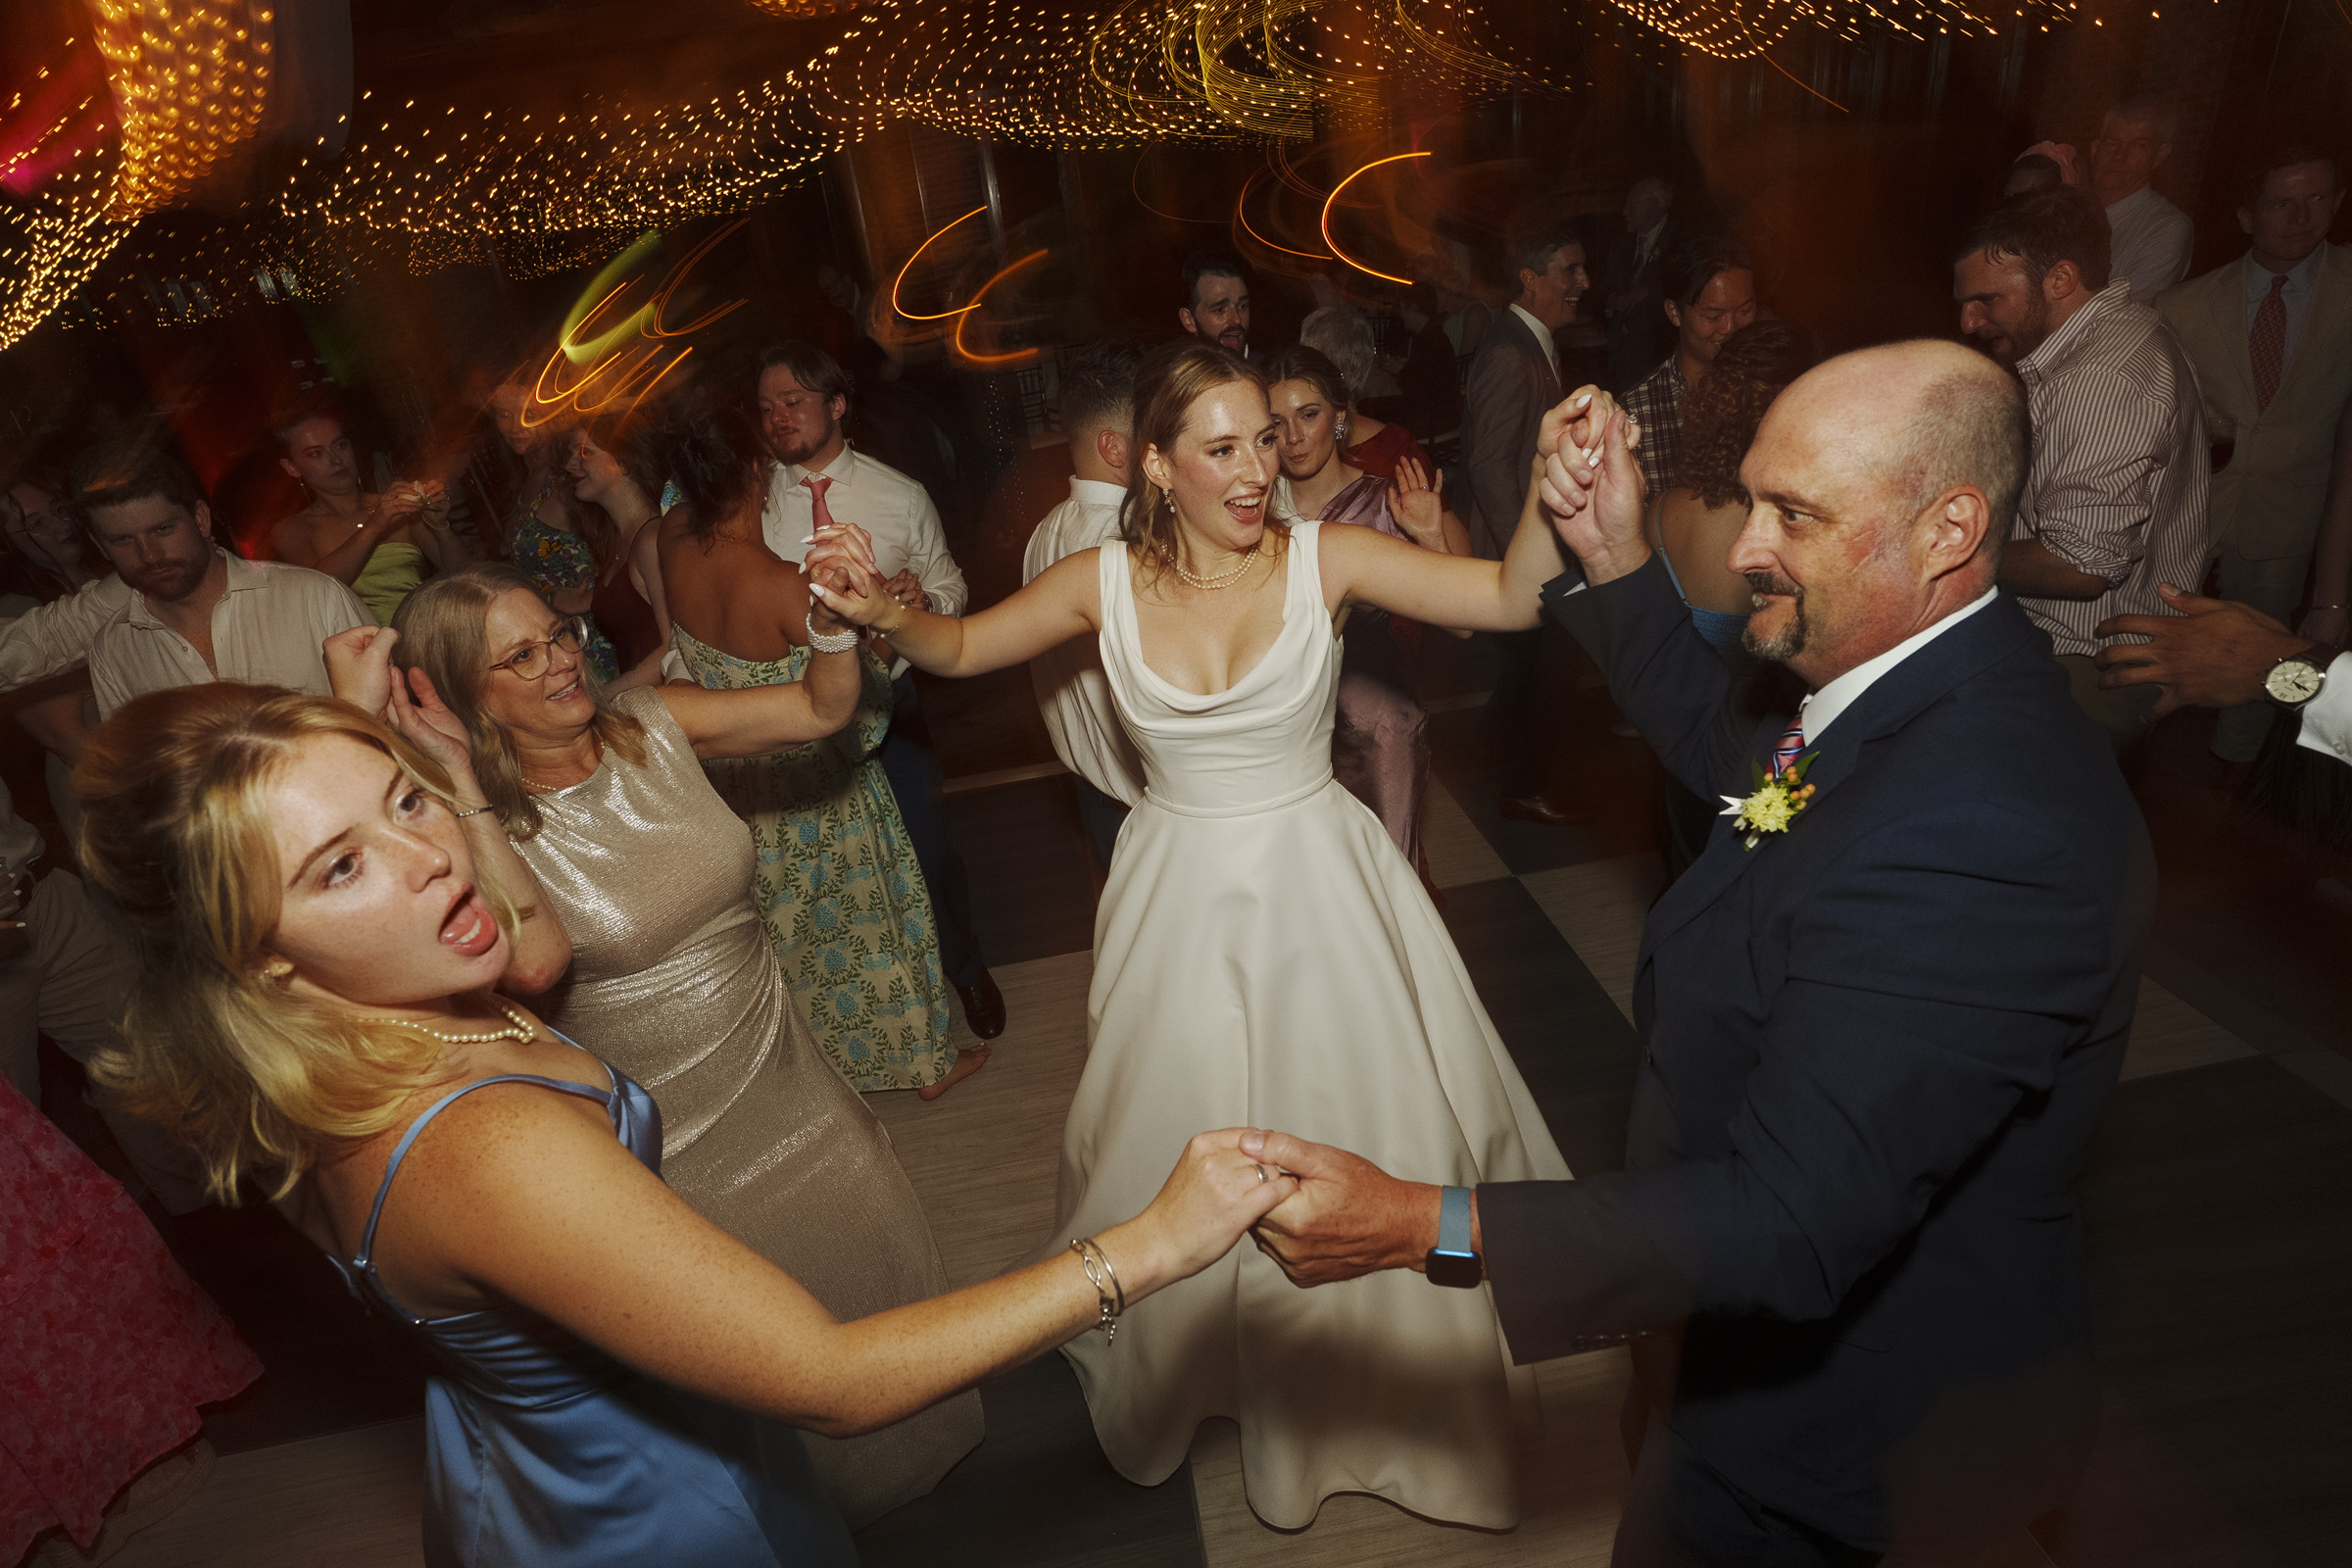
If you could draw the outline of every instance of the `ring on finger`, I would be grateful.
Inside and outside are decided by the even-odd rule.
[[[1256,1171],[1259,1183],[1264,1183],[1270,1179],[1269,1175],[1263,1165],[1253,1163],[1253,1167]]]

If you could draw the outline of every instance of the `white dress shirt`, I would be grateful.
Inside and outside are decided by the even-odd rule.
[[[2193,241],[2193,225],[2188,216],[2147,184],[2104,208],[2112,230],[2110,280],[2129,280],[2133,301],[2149,303],[2155,294],[2180,281],[2189,264]]]
[[[320,651],[324,639],[338,632],[377,622],[346,586],[324,573],[280,563],[253,563],[220,551],[226,564],[226,586],[210,618],[215,664],[209,666],[193,645],[155,616],[143,596],[130,593],[115,576],[32,612],[0,630],[0,680],[12,687],[86,664],[101,718],[147,692],[223,680],[281,686],[313,695],[332,695]]]
[[[835,521],[862,527],[871,537],[875,564],[886,577],[911,568],[920,580],[930,610],[940,614],[960,615],[969,598],[966,581],[949,550],[936,507],[921,484],[907,475],[847,447],[825,469],[809,469],[797,465],[780,466],[772,476],[761,518],[764,541],[778,557],[798,564],[805,561],[813,529],[812,495],[802,479],[827,476],[834,481],[826,490],[827,509]],[[903,657],[893,663],[894,679],[910,667]]]
[[[1991,604],[1999,593],[1997,587],[1988,589],[1979,599],[1876,657],[1832,679],[1801,703],[1796,720],[1807,746],[1815,744],[1832,723],[1878,680],[1929,643]]]
[[[2320,695],[2306,705],[2301,712],[2298,745],[2352,765],[2352,654],[2339,654],[2328,665],[2326,683]]]
[[[1520,304],[1513,302],[1507,309],[1527,326],[1540,347],[1545,352],[1556,377],[1560,369],[1558,350],[1551,330],[1544,325],[1533,314]]]
[[[1132,808],[1142,801],[1146,779],[1141,759],[1118,714],[1102,666],[1097,639],[1080,637],[1036,656],[1029,665],[1041,713],[1055,754],[1065,765],[1102,793]],[[1024,586],[1070,554],[1117,543],[1120,532],[1119,515],[1126,492],[1118,485],[1072,477],[1070,497],[1048,514],[1033,533],[1023,557]]]

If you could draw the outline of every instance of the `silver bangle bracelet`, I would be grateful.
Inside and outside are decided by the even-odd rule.
[[[1100,1315],[1095,1326],[1105,1332],[1105,1346],[1115,1343],[1116,1319],[1126,1306],[1123,1291],[1106,1255],[1093,1238],[1073,1239],[1069,1249],[1078,1255],[1089,1282],[1097,1291]]]
[[[836,654],[850,652],[858,647],[860,639],[860,628],[853,627],[838,633],[821,633],[810,629],[808,643],[812,651],[821,654]]]

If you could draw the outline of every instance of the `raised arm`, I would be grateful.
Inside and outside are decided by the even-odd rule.
[[[1321,534],[1321,568],[1326,604],[1336,612],[1343,604],[1363,602],[1418,620],[1448,627],[1494,631],[1521,630],[1539,623],[1541,588],[1563,570],[1563,560],[1538,501],[1532,466],[1518,521],[1501,562],[1421,549],[1370,528],[1326,528]]]
[[[863,650],[855,645],[843,652],[812,652],[803,679],[775,685],[720,690],[671,682],[657,689],[683,730],[698,757],[707,760],[762,756],[832,735],[848,723],[855,712],[862,678]],[[831,618],[811,614],[811,630],[823,630],[818,621]]]
[[[111,573],[68,596],[35,608],[11,620],[0,621],[0,691],[6,691],[82,666],[97,632],[126,607],[132,595],[118,575]]]
[[[971,616],[947,616],[907,608],[886,591],[871,567],[870,549],[861,530],[844,524],[813,545],[808,561],[812,592],[834,613],[885,635],[895,651],[928,673],[957,677],[975,675],[1021,662],[1101,626],[1098,551],[1090,549],[1069,556],[998,604]],[[825,576],[838,570],[841,587],[828,586]],[[1420,560],[1427,555],[1396,545]]]
[[[617,1144],[600,1118],[568,1114],[544,1092],[501,1087],[471,1094],[426,1129],[402,1170],[409,1214],[463,1216],[463,1223],[403,1226],[394,1259],[536,1310],[629,1364],[693,1392],[830,1436],[875,1430],[1076,1336],[1099,1321],[1099,1296],[1078,1256],[1069,1252],[984,1284],[843,1324],[783,1272],[701,1217]],[[1260,1172],[1239,1150],[1240,1129],[1194,1138],[1160,1195],[1143,1214],[1095,1237],[1129,1304],[1210,1264],[1297,1183]]]
[[[418,507],[413,500],[407,507],[397,507],[389,495],[378,498],[367,516],[323,551],[313,550],[302,522],[305,514],[298,513],[280,521],[271,533],[278,561],[322,572],[348,586],[360,576],[376,546],[411,520]]]

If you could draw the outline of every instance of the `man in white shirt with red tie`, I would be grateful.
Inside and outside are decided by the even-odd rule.
[[[780,558],[800,564],[818,524],[854,523],[869,533],[877,566],[890,575],[888,586],[906,603],[943,614],[959,614],[969,598],[964,578],[948,548],[937,508],[917,480],[849,447],[844,430],[852,385],[848,373],[827,352],[806,341],[788,341],[763,350],[757,389],[758,416],[775,465],[762,514],[764,541]],[[938,925],[943,970],[958,994],[967,1021],[982,1040],[1002,1035],[1006,1020],[1002,994],[983,964],[972,923],[966,867],[948,831],[944,808],[944,777],[906,660],[892,658],[895,709],[881,759],[928,886]]]

